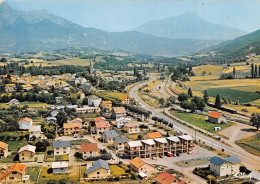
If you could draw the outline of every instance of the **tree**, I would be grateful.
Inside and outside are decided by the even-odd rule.
[[[206,104],[208,103],[209,99],[209,98],[207,90],[204,91],[203,99]]]
[[[143,137],[140,133],[137,138],[138,138],[140,141]]]
[[[164,105],[166,101],[165,100],[164,98],[160,98],[159,101],[160,104],[163,105]]]
[[[233,74],[235,77],[236,73],[236,69],[237,68],[233,67]]]
[[[221,99],[219,94],[217,94],[215,102],[215,106],[218,108],[220,108],[222,106]]]
[[[17,92],[21,92],[23,89],[23,88],[20,84],[16,84],[16,86]]]
[[[251,124],[257,128],[257,130],[259,130],[260,124],[260,113],[253,113],[252,116],[251,121],[250,119]]]
[[[192,91],[190,87],[188,90],[188,95],[191,97],[193,97]]]
[[[203,99],[199,97],[195,96],[194,97],[192,100],[192,102],[194,102],[195,103],[198,110],[203,110],[205,107],[205,103]]]
[[[254,78],[254,64],[252,62],[251,67],[251,77]]]
[[[56,118],[57,120],[57,124],[61,127],[64,125],[62,124],[67,122],[67,117],[65,113],[66,112],[61,111],[57,114]]]
[[[167,98],[167,101],[171,103],[172,104],[174,104],[176,99],[174,96],[170,96],[172,97]]]
[[[181,101],[181,102],[189,99],[189,95],[185,93],[181,93],[178,97],[178,100]]]
[[[255,65],[255,70],[254,77],[256,78],[257,77],[257,73],[258,69],[257,70],[257,65]]]

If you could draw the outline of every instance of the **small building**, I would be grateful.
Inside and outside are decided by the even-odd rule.
[[[259,184],[260,180],[260,173],[257,171],[252,171],[249,175],[251,181],[255,182],[257,184],[257,181]]]
[[[140,173],[144,173],[148,175],[154,172],[155,170],[155,168],[153,166],[142,159],[138,157],[136,157],[130,161],[130,166],[135,172]]]
[[[52,144],[52,146],[54,150],[54,155],[62,155],[69,154],[70,150],[70,141],[54,141]]]
[[[156,184],[174,184],[178,181],[176,181],[176,176],[174,176],[171,174],[165,171],[164,171],[155,178],[156,182]]]
[[[96,107],[100,106],[102,99],[103,98],[100,98],[95,95],[91,95],[87,97],[88,101],[88,106],[92,106]]]
[[[104,109],[106,109],[110,111],[112,110],[112,101],[102,101],[100,107]]]
[[[102,135],[102,137],[103,141],[109,143],[113,143],[115,138],[119,136],[119,134],[115,131],[117,130],[106,130]]]
[[[7,104],[6,102],[6,105],[19,105],[20,104],[19,100],[15,99],[10,100]]]
[[[226,118],[220,113],[213,111],[212,110],[208,116],[208,120],[212,123],[220,124],[221,123],[226,123]]]
[[[64,162],[52,162],[52,170],[54,174],[66,173],[68,172],[67,168],[68,170],[68,163],[63,161]]]
[[[37,138],[41,138],[41,125],[31,125],[29,129],[29,138],[31,139],[33,137]]]
[[[126,115],[126,111],[125,107],[114,107],[111,112],[112,112],[112,114],[111,118],[114,119],[118,119],[122,117],[125,117]]]
[[[47,124],[53,123],[54,125],[57,121],[56,117],[47,117],[46,120]]]
[[[100,159],[96,161],[95,160],[92,164],[92,167],[88,168],[86,168],[85,174],[85,178],[106,178],[110,176],[110,169],[108,163],[105,161]]]
[[[26,170],[26,166],[20,163],[15,163],[14,165],[10,167],[7,171],[0,176],[0,182],[3,183],[24,183],[29,180],[29,175],[25,175]]]
[[[121,98],[121,103],[124,104],[130,104],[131,103],[131,99],[127,96],[125,96]]]
[[[98,135],[100,135],[104,133],[104,131],[110,130],[111,125],[110,124],[108,121],[104,120],[100,120],[96,122],[95,123],[95,130]]]
[[[19,127],[19,129],[24,130],[29,130],[29,129],[33,122],[32,119],[26,117],[22,118],[22,119],[18,121]]]
[[[132,123],[128,123],[124,124],[124,131],[125,131],[130,134],[139,133],[140,132],[139,127],[139,123],[135,122],[130,122]]]
[[[78,98],[82,100],[85,98],[85,93],[81,90],[80,89],[77,93]]]
[[[78,123],[64,123],[63,126],[64,131],[64,135],[71,135],[77,133],[75,134],[79,133],[79,132],[81,128],[80,124]]]
[[[34,162],[34,159],[36,147],[31,145],[26,145],[22,147],[21,147],[18,152],[19,156],[19,161],[22,162]]]
[[[86,144],[81,144],[82,152],[82,158],[85,159],[89,158],[90,157],[94,157],[98,156],[98,144],[96,143],[84,143]]]
[[[239,172],[241,160],[239,158],[235,157],[222,158],[217,156],[213,156],[209,161],[210,161],[210,170],[214,172],[217,176],[221,176],[234,175],[234,174]]]
[[[114,143],[113,143],[116,150],[120,152],[124,152],[125,146],[129,141],[127,137],[125,136],[117,136],[119,137],[115,137]]]
[[[124,124],[132,122],[132,120],[130,118],[122,117],[116,120],[116,122],[117,128],[121,128],[125,125]]]
[[[8,144],[4,143],[5,142],[0,141],[0,158],[3,158],[7,156],[8,154]]]
[[[159,132],[151,132],[147,133],[144,137],[144,139],[149,139],[162,138],[163,137],[161,133]]]
[[[83,120],[82,119],[77,117],[78,118],[74,118],[73,120],[67,122],[70,123],[77,123],[81,126],[82,126]]]
[[[100,108],[99,107],[95,107],[85,106],[81,108],[76,108],[76,112],[79,113],[83,113],[81,114],[86,113],[93,113],[100,112]]]

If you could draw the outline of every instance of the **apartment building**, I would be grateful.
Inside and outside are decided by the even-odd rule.
[[[168,153],[169,152],[174,154],[178,153],[182,153],[186,152],[191,153],[193,149],[194,145],[193,142],[193,138],[189,135],[183,135],[181,136],[175,136],[163,138],[150,139],[134,141],[129,142],[125,147],[125,153],[131,157],[132,158],[138,157],[143,158],[161,157]]]

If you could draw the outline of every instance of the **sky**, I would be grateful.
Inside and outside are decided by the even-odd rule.
[[[176,16],[187,13],[194,13],[209,21],[214,23],[236,28],[249,32],[251,32],[260,29],[260,0],[3,0],[10,4],[13,8],[21,10],[41,10],[45,9],[52,13],[67,19],[73,22],[81,25],[85,27],[92,27],[101,29],[107,31],[127,31],[132,30],[141,24],[152,20],[156,20]]]

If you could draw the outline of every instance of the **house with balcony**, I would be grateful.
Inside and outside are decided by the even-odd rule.
[[[118,119],[122,117],[126,117],[126,111],[125,107],[114,107],[111,112],[112,112],[111,118],[114,119]]]
[[[119,136],[119,135],[116,130],[106,130],[102,135],[103,142],[109,143],[112,144],[113,143],[115,138]]]
[[[41,138],[41,125],[31,125],[29,129],[29,138],[31,139],[33,137],[37,138]]]
[[[124,152],[125,146],[129,141],[127,137],[125,136],[117,136],[119,137],[115,137],[113,145],[114,145],[115,149],[119,152]]]
[[[117,128],[121,128],[125,125],[123,124],[129,123],[133,122],[132,121],[130,118],[122,117],[116,120],[116,122]]]
[[[96,121],[95,124],[95,128],[96,134],[100,135],[104,133],[105,131],[110,130],[110,128],[111,126],[109,122],[105,120],[98,120],[100,121]]]

